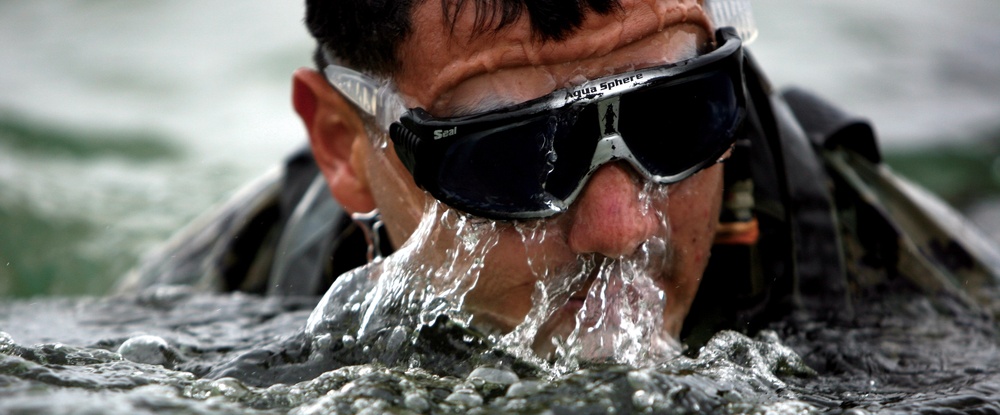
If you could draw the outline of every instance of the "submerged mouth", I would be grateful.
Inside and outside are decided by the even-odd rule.
[[[597,260],[585,271],[587,276],[542,325],[534,341],[534,348],[537,353],[550,359],[580,361],[638,362],[651,357],[670,354],[670,348],[663,345],[670,343],[663,324],[667,298],[664,286],[669,276],[665,274],[668,270],[642,257],[638,258]]]

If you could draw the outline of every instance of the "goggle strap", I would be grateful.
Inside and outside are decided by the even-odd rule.
[[[362,73],[339,65],[330,64],[324,70],[327,80],[343,95],[351,102],[362,110],[371,115],[375,115],[378,107],[377,100],[379,87],[373,79]]]
[[[754,41],[758,35],[758,29],[754,20],[750,0],[706,0],[704,4],[715,27],[733,27],[741,39],[744,45],[748,45]]]
[[[396,122],[390,125],[390,137],[394,144],[397,155],[404,166],[416,179],[417,173],[416,169],[418,149],[422,139],[399,122]]]

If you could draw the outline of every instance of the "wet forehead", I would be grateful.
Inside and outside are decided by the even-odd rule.
[[[568,84],[613,73],[691,57],[696,47],[708,40],[710,25],[699,0],[622,0],[623,11],[603,16],[592,13],[586,17],[580,29],[563,41],[542,43],[533,38],[528,20],[525,16],[500,32],[471,36],[476,13],[468,6],[459,14],[454,29],[446,23],[438,0],[426,0],[414,8],[413,33],[401,46],[399,55],[403,68],[395,79],[409,106],[421,106],[438,115],[450,115],[457,108],[480,105],[485,100],[512,103],[536,97]]]

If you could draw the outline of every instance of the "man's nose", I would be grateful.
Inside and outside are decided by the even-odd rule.
[[[595,253],[614,258],[626,256],[635,251],[640,245],[654,234],[659,226],[659,220],[655,211],[644,204],[650,202],[639,200],[643,185],[636,181],[627,166],[620,163],[614,163],[601,167],[591,178],[571,209],[571,221],[568,236],[569,247],[576,253]]]

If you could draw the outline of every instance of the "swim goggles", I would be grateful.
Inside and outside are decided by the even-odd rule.
[[[650,182],[665,184],[678,182],[717,162],[734,143],[746,115],[741,42],[734,30],[725,28],[716,32],[720,47],[704,55],[677,63],[600,78],[520,104],[481,114],[437,119],[420,108],[406,110],[388,87],[350,79],[345,84],[342,67],[326,70],[329,81],[388,130],[398,156],[419,186],[447,205],[482,217],[505,220],[547,217],[567,210],[595,172],[606,163],[625,160]]]

